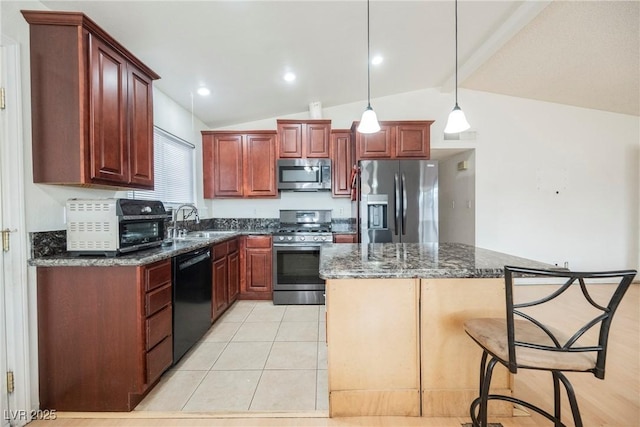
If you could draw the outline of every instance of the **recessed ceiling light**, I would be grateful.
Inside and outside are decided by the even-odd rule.
[[[210,89],[209,89],[205,87],[201,87],[197,89],[197,93],[201,96],[206,96],[210,95],[211,92]]]
[[[290,82],[294,81],[296,79],[296,75],[292,72],[286,72],[283,77],[285,81]]]
[[[382,63],[384,58],[380,55],[377,55],[373,57],[371,61],[372,65],[378,65]]]

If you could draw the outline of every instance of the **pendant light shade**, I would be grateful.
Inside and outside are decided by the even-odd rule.
[[[369,13],[369,0],[367,0],[367,71],[368,103],[367,107],[363,113],[359,124],[356,130],[361,133],[374,133],[380,131],[380,126],[377,119],[377,115],[372,108],[370,102],[370,32],[369,28],[370,24]]]
[[[466,118],[464,113],[456,103],[455,107],[449,115],[447,123],[443,133],[459,133],[470,128],[470,126]]]
[[[376,112],[369,106],[365,110],[362,115],[360,122],[356,130],[361,133],[374,133],[380,131],[380,126],[378,122]]]
[[[459,133],[470,128],[469,124],[467,121],[464,113],[458,104],[458,11],[457,0],[455,0],[455,105],[448,118],[444,133]]]

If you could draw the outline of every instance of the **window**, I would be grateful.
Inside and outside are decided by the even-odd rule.
[[[168,205],[177,205],[185,203],[195,203],[195,188],[194,184],[195,166],[195,146],[157,127],[154,127],[154,191],[139,190],[131,191],[128,196],[135,199],[154,200],[159,200]]]

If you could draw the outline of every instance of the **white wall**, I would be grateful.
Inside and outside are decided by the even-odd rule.
[[[567,261],[572,269],[606,269],[638,267],[639,215],[638,211],[640,130],[637,117],[478,92],[464,91],[462,97],[469,118],[479,130],[478,149],[476,153],[477,245],[546,262],[562,264]]]
[[[438,188],[439,202],[439,242],[455,242],[475,245],[475,216],[476,194],[475,177],[476,173],[475,150],[469,150],[447,157],[439,162],[439,184]],[[459,170],[458,165],[458,164],[465,161],[466,169]]]

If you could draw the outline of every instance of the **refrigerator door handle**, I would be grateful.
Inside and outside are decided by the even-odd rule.
[[[407,208],[407,201],[406,186],[405,175],[403,171],[402,176],[402,183],[401,181],[402,187],[402,234],[404,235],[406,234],[406,230]]]
[[[397,172],[394,177],[395,194],[394,203],[394,226],[395,224],[394,230],[394,234],[398,235],[398,229],[400,217],[400,196],[401,198],[398,176]]]

